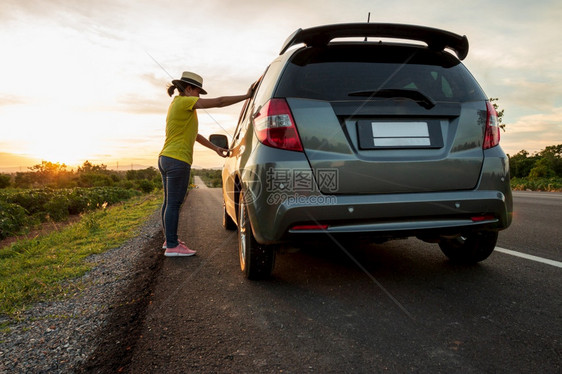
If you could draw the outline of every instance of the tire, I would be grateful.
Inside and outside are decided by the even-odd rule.
[[[472,264],[483,261],[488,258],[495,248],[498,236],[498,232],[494,231],[483,231],[481,232],[475,232],[452,239],[441,239],[439,245],[443,253],[453,262],[461,264]]]
[[[231,231],[236,230],[237,226],[236,224],[228,214],[226,210],[226,208],[223,203],[223,215],[222,224],[225,229]]]
[[[238,237],[238,242],[240,263],[241,269],[247,279],[255,280],[266,279],[271,275],[274,267],[276,252],[276,246],[259,244],[254,238],[250,221],[248,215],[247,206],[244,195],[240,192],[239,202]]]

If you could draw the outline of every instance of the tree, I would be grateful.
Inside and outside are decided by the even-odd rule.
[[[548,164],[548,160],[544,158],[541,158],[536,162],[534,167],[530,170],[528,177],[531,179],[544,178],[550,178],[555,176],[555,172],[550,168]]]
[[[562,144],[558,144],[560,145],[548,146],[541,151],[531,155],[525,150],[520,151],[509,159],[510,172],[513,177],[524,178],[548,178],[557,176],[562,178]]]
[[[523,178],[528,176],[531,170],[534,166],[536,161],[536,156],[529,157],[529,153],[525,150],[522,150],[513,156],[509,158],[510,172],[513,177]]]
[[[7,174],[0,174],[0,189],[6,188],[10,186],[11,182],[11,176]]]
[[[54,163],[47,161],[42,161],[42,163],[34,166],[27,168],[33,172],[49,174],[58,174],[58,173],[66,171],[67,166],[63,163],[63,164],[58,163]]]
[[[56,178],[63,174],[67,173],[67,167],[64,163],[62,164],[58,163],[54,163],[47,161],[42,161],[42,163],[33,166],[28,168],[34,175],[33,178],[35,182],[41,185],[46,185],[53,182]]]
[[[545,168],[552,171],[552,175],[553,174],[557,176],[562,176],[562,144],[557,145],[548,146],[543,150],[539,153],[541,164]]]
[[[128,170],[126,173],[126,179],[129,180],[153,180],[160,177],[160,173],[157,169],[153,167],[149,167],[149,168],[137,170]]]
[[[500,99],[498,98],[490,98],[489,100],[492,104],[497,113],[498,120],[498,124],[501,129],[505,132],[506,131],[505,129],[506,125],[507,124],[503,123],[504,109],[499,110],[499,106],[496,102]]]
[[[31,188],[34,182],[34,177],[33,179],[34,174],[30,172],[17,172],[14,181],[14,186],[17,188]]]
[[[103,164],[99,165],[94,165],[87,160],[83,163],[82,167],[78,167],[77,170],[78,173],[86,173],[95,172],[106,171],[107,167],[107,166]]]

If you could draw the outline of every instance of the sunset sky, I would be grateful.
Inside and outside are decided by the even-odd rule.
[[[285,39],[296,29],[334,23],[364,22],[371,11],[371,22],[408,23],[445,29],[468,37],[471,49],[464,63],[477,79],[489,97],[498,97],[507,127],[501,142],[503,149],[512,155],[523,149],[533,153],[549,145],[562,144],[562,4],[561,0],[447,1],[407,0],[403,1],[353,0],[241,0],[237,1],[215,0],[198,1],[124,0],[1,0],[0,10],[0,171],[20,171],[43,160],[76,165],[86,161],[122,169],[155,166],[164,140],[165,117],[170,99],[165,91],[168,82],[179,77],[185,69],[203,75],[208,97],[243,94],[277,55]],[[200,133],[207,136],[212,133],[233,134],[241,104],[230,107],[199,112]],[[219,167],[224,162],[215,154],[196,146],[194,167]]]

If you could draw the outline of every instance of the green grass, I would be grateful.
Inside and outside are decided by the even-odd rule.
[[[511,178],[511,186],[513,190],[518,190],[523,191],[528,190],[537,191],[562,192],[562,177],[540,178],[530,178]]]
[[[33,303],[65,293],[70,286],[65,286],[63,281],[81,276],[93,266],[85,260],[90,255],[103,252],[121,245],[129,239],[138,234],[138,230],[150,215],[154,212],[161,203],[161,192],[134,198],[123,203],[83,215],[81,220],[62,229],[39,238],[19,241],[8,247],[0,249],[0,313],[14,317]]]

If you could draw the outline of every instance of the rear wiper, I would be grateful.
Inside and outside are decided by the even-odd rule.
[[[399,97],[411,99],[417,102],[421,106],[427,109],[433,108],[436,104],[431,98],[420,92],[415,90],[403,89],[382,89],[380,90],[376,90],[360,91],[352,92],[348,93],[348,96],[360,96],[369,97],[390,98],[394,98]]]

